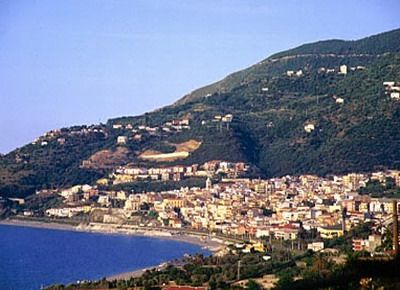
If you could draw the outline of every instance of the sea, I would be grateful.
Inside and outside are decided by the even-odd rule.
[[[121,273],[127,272],[158,265],[164,262],[183,257],[186,254],[192,254],[201,253],[208,256],[208,251],[197,245],[183,242],[147,237],[93,233],[36,228],[4,225],[0,225],[0,290],[19,290],[40,289],[45,286],[56,284],[66,284],[83,280],[95,280]]]

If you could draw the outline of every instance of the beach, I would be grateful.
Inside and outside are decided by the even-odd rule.
[[[41,228],[59,230],[75,231],[76,230],[76,226],[69,224],[50,222],[43,222],[24,220],[10,219],[6,219],[4,220],[0,220],[0,225],[19,226],[26,227]]]
[[[174,231],[165,231],[144,229],[131,226],[127,226],[115,224],[91,223],[87,225],[76,225],[53,222],[43,222],[24,219],[25,220],[15,219],[8,219],[4,220],[0,220],[0,224],[4,225],[17,226],[40,228],[59,230],[87,232],[93,232],[107,234],[117,234],[141,236],[185,242],[201,246],[214,253],[220,250],[224,245],[224,241],[214,238],[209,237],[185,234],[178,230]]]
[[[89,232],[116,235],[126,235],[141,236],[167,240],[174,240],[180,242],[190,243],[200,246],[204,249],[206,249],[212,253],[216,253],[225,247],[224,241],[207,236],[200,236],[190,235],[177,231],[163,231],[157,230],[139,229],[135,227],[112,224],[93,223],[82,225],[76,225],[52,222],[45,222],[29,220],[11,219],[4,220],[0,220],[0,225],[27,227],[49,229],[66,231]],[[128,279],[132,277],[138,277],[143,274],[146,270],[155,269],[163,269],[169,264],[174,264],[177,262],[171,261],[167,261],[158,265],[134,270],[109,276],[107,278],[108,280],[123,279]]]
[[[106,277],[106,279],[110,281],[115,280],[127,280],[131,278],[135,278],[139,277],[145,272],[148,270],[157,269],[157,270],[161,270],[167,267],[171,262],[165,262],[158,265],[150,267],[144,268],[139,269],[122,273],[117,274]]]

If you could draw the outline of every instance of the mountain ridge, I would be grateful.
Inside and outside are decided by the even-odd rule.
[[[171,105],[138,116],[109,119],[106,124],[77,126],[50,131],[33,142],[0,157],[0,196],[26,196],[40,189],[66,187],[81,183],[91,183],[111,173],[114,167],[130,164],[137,166],[162,166],[200,164],[210,160],[242,161],[254,165],[259,176],[280,176],[288,174],[314,174],[321,175],[389,168],[400,169],[400,102],[391,96],[392,92],[382,84],[387,81],[400,82],[400,28],[356,41],[344,41],[346,47],[353,47],[352,52],[342,55],[326,53],[326,42],[309,44],[275,54],[248,68],[229,75],[221,81],[196,90]],[[159,163],[139,158],[144,151],[170,152],[172,144],[184,143],[189,140],[197,141],[201,146],[183,159]],[[87,166],[94,157],[103,156],[101,152],[106,152],[110,162],[103,168]],[[286,55],[290,52],[306,52],[314,50],[320,52],[316,54]],[[353,53],[366,47],[372,54]],[[231,121],[222,121],[227,115]],[[344,47],[340,42],[339,51]]]
[[[381,38],[384,37],[386,44],[379,48],[380,49],[373,54],[382,54],[386,52],[400,52],[400,46],[396,39],[400,39],[400,29],[395,29],[386,32],[366,37],[356,40],[350,40],[332,39],[313,42],[305,44],[277,53],[273,54],[257,63],[242,70],[230,74],[226,77],[216,82],[197,89],[177,100],[174,104],[178,105],[194,99],[200,97],[215,93],[217,91],[223,87],[225,82],[239,74],[245,74],[247,70],[251,69],[255,66],[261,65],[267,62],[274,61],[281,58],[291,56],[319,54],[332,54],[365,53],[371,51],[364,48],[369,46],[368,44],[375,41],[377,37]],[[358,49],[353,49],[350,48],[358,45]]]

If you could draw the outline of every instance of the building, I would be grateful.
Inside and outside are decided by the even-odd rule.
[[[124,207],[125,210],[133,211],[137,211],[140,210],[140,201],[136,199],[133,197],[129,196],[129,197],[126,201]]]
[[[25,199],[23,198],[8,198],[9,201],[10,199],[10,201],[18,203],[20,205],[26,204],[25,203]]]
[[[291,240],[296,240],[298,236],[298,229],[293,227],[290,225],[286,225],[281,227],[273,229],[273,232],[276,239]]]
[[[265,194],[266,192],[266,183],[262,183],[264,182],[260,183],[256,183],[254,186],[254,191],[257,193],[261,194]]]
[[[101,205],[104,206],[110,206],[111,204],[110,197],[107,195],[100,195],[98,198],[97,202]]]
[[[346,75],[347,73],[347,65],[341,65],[339,68],[339,73],[342,74]]]
[[[324,243],[322,242],[314,242],[312,243],[308,243],[307,245],[307,249],[316,252],[320,251],[324,249]]]
[[[164,181],[168,181],[172,179],[173,174],[168,172],[163,172],[161,175],[161,180]]]
[[[175,208],[173,207],[180,208],[181,208],[185,206],[185,200],[176,196],[177,195],[168,194],[170,195],[167,195],[163,196],[163,205],[166,207],[170,207]]]
[[[173,173],[173,181],[181,181],[184,177],[184,173],[182,172],[175,172],[177,173]]]
[[[343,104],[344,103],[344,99],[342,98],[336,98],[336,103],[339,104]]]
[[[119,200],[126,200],[127,198],[126,192],[124,191],[118,191],[115,198]]]
[[[337,226],[332,226],[318,227],[317,230],[321,237],[327,239],[331,239],[343,236],[343,230],[341,225],[335,225]]]
[[[390,95],[391,99],[396,99],[396,100],[400,99],[400,92],[391,92]]]
[[[376,248],[382,245],[382,239],[380,235],[371,235],[367,238],[369,239],[362,240],[364,239],[353,239],[352,241],[353,251],[360,251],[375,252]]]
[[[209,176],[206,181],[206,189],[208,190],[212,189],[212,182]]]
[[[121,145],[125,145],[126,144],[128,140],[127,136],[118,136],[117,139],[117,144]]]
[[[308,125],[307,123],[304,127],[304,130],[308,133],[310,133],[315,130],[315,125],[310,123]]]
[[[390,88],[394,86],[395,84],[395,82],[393,81],[386,81],[384,82],[383,83],[383,84],[385,87],[389,87]]]

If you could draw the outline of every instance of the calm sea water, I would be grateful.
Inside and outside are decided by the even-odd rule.
[[[207,255],[207,251],[198,246],[192,244],[154,238],[77,232],[0,225],[0,290],[13,289],[23,290],[28,289],[38,289],[42,286],[58,283],[68,283],[86,279],[100,279],[104,277],[141,268],[153,266],[166,261],[181,257],[185,254],[203,253]]]

